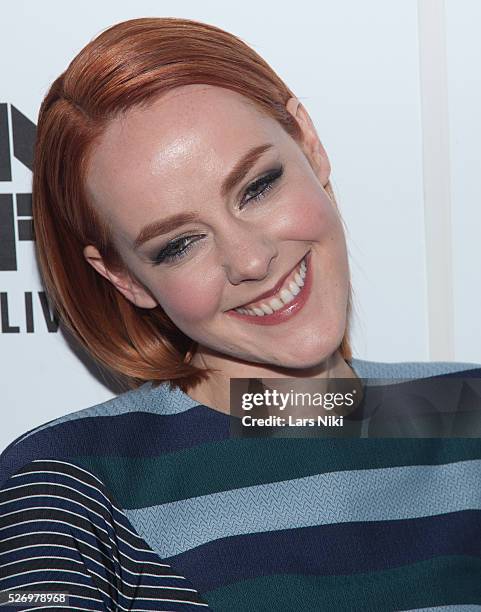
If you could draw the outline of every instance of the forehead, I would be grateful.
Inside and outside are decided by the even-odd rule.
[[[260,111],[248,99],[233,91],[206,85],[190,85],[173,90],[145,109],[133,109],[110,123],[92,152],[87,173],[87,191],[94,202],[110,220],[120,219],[133,220],[132,202],[148,210],[159,203],[159,187],[166,201],[192,199],[207,195],[206,190],[218,187],[222,179],[242,155],[253,146],[281,140],[288,136],[277,122]]]

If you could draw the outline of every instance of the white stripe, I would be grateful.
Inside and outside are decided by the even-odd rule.
[[[113,521],[126,531],[136,538],[141,539],[138,534],[133,531],[128,527],[116,521],[109,510],[111,506],[114,509],[128,522],[128,520],[124,513],[120,511],[106,495],[100,490],[84,481],[64,472],[45,470],[43,471],[33,471],[15,474],[10,479],[29,476],[31,474],[52,474],[59,475],[70,478],[82,484],[83,485],[92,489],[98,493],[107,501],[108,505],[107,507],[101,504],[100,505],[107,510]],[[99,479],[95,477],[102,485],[105,489],[105,486]],[[61,483],[52,483],[57,484],[61,485]],[[95,500],[97,504],[100,503]]]
[[[106,510],[105,505],[81,491],[70,486],[62,483],[45,480],[45,481],[34,482],[30,482],[2,489],[2,492],[6,492],[28,487],[33,486],[43,485],[47,485],[61,487],[71,490],[85,498],[93,502],[102,508]],[[99,516],[101,516],[105,522],[105,518],[89,508],[90,511],[93,512]],[[95,491],[97,490],[89,485],[85,485],[91,488]],[[11,501],[16,501],[14,500],[8,500]],[[7,502],[1,502],[4,503],[9,503]]]
[[[37,532],[31,532],[24,534],[20,534],[16,536],[9,537],[2,540],[4,542],[13,539],[17,537],[26,537],[30,535],[43,534],[47,533],[50,534],[65,536],[69,535],[62,532],[58,532],[48,531],[49,532],[41,531]],[[125,553],[122,553],[124,557],[137,564],[145,562],[142,560],[138,560],[134,559]],[[95,550],[99,550],[98,549],[84,541],[79,538],[77,539]],[[82,531],[86,531],[81,528],[77,528],[75,529],[81,529]],[[121,565],[119,560],[117,558],[117,562]],[[88,532],[85,532],[90,534],[91,536],[92,534]],[[6,553],[0,553],[1,555]]]
[[[434,361],[453,361],[455,357],[454,330],[453,266],[452,258],[450,155],[445,20],[445,11],[444,0],[418,0],[418,21],[420,64],[423,158],[423,174],[428,308],[429,358]]]
[[[80,529],[84,531],[82,528],[62,520],[57,519],[38,518],[19,522],[4,527],[0,527],[0,531],[4,529],[12,529],[24,524],[33,523],[45,522],[58,523],[71,526]],[[94,524],[97,529],[103,531],[112,545],[117,549],[117,548],[108,531],[102,527],[93,523],[88,519],[81,515],[71,511],[56,507],[46,507],[52,509],[53,509],[70,514],[79,518],[90,524]],[[24,512],[27,510],[31,510],[31,508],[27,508],[15,512]],[[86,532],[95,537],[95,535],[88,531]],[[120,561],[117,557],[116,561],[120,564]],[[119,536],[118,540],[122,540]]]
[[[165,589],[169,589],[178,591],[182,591],[193,592],[197,593],[197,590],[192,588],[181,587],[161,585],[155,585],[133,584],[129,583],[122,579],[121,581],[123,585],[126,585],[135,588],[142,588]],[[110,582],[103,576],[98,574],[92,570],[88,570],[93,574],[97,576],[106,582],[111,586],[116,589],[115,585]],[[128,598],[131,599],[133,598],[129,595],[121,594]],[[171,578],[168,576],[162,576],[165,578]],[[160,575],[159,578],[163,578]]]
[[[26,609],[22,608],[22,612],[34,612],[37,610],[48,609],[52,610],[52,606],[39,606],[41,607],[36,606],[35,608],[28,608]],[[155,612],[151,609],[130,608],[128,612]],[[76,606],[73,610],[78,611],[95,612],[91,608],[87,609],[85,608],[81,608]],[[173,612],[170,610],[160,610],[156,612]],[[75,597],[72,594],[71,597]]]
[[[25,499],[29,499],[38,497],[45,498],[45,497],[52,498],[61,499],[70,503],[75,504],[99,517],[105,524],[106,520],[102,515],[84,505],[78,501],[59,495],[44,494],[34,495],[30,494],[22,497],[17,497],[11,500],[0,502],[0,506],[5,504],[14,503]],[[88,499],[92,499],[90,497],[67,485],[57,483],[43,482],[20,485],[2,490],[4,491],[37,485],[44,485],[46,484],[66,488],[78,493]],[[140,548],[131,544],[126,540],[117,534],[117,539],[125,544],[125,545],[138,552],[146,552],[150,554],[154,554],[152,550],[144,548]],[[96,526],[106,532],[111,542],[113,543],[108,531],[97,525]],[[106,507],[95,500],[91,500],[94,501],[103,508]],[[138,539],[142,540],[137,534],[133,534]],[[54,509],[63,510],[62,508],[51,507]],[[117,526],[119,524],[111,517]],[[120,549],[119,550],[120,554],[125,554]],[[28,510],[28,508],[23,508],[22,510]]]
[[[90,476],[99,482],[103,486],[105,486],[103,482],[96,476],[92,473],[72,463],[59,460],[51,459],[41,460],[43,459],[36,459],[31,461],[31,463],[41,463],[39,462],[48,463],[54,463],[68,466],[77,469],[77,470],[86,474]]]
[[[13,536],[9,538],[5,538],[3,541],[5,542],[16,537],[24,537],[39,534],[45,534],[45,533],[57,535],[67,535],[60,532],[51,532],[53,531],[45,532],[30,532],[26,534],[20,534],[16,536]],[[152,585],[141,585],[146,586],[152,588],[169,588],[175,590],[190,591],[197,592],[197,590],[183,587],[167,586],[152,587]],[[154,577],[159,578],[180,578],[185,580],[185,577],[175,575],[171,576],[158,576],[154,575]],[[123,582],[129,586],[135,587],[135,584],[128,583],[119,576],[116,572],[115,575],[120,582]],[[111,584],[105,577],[104,580],[110,584]],[[60,568],[53,571],[62,571]],[[49,544],[41,546],[50,546]],[[138,575],[140,576],[144,575],[139,573]],[[41,570],[32,570],[35,571],[43,571]],[[125,597],[131,598],[129,595]],[[31,545],[34,546],[39,546],[37,545]],[[84,541],[79,539],[79,541]],[[28,546],[24,548],[29,548]],[[120,563],[118,564],[122,567]],[[2,553],[5,554],[7,553]],[[105,566],[100,566],[103,567]],[[29,572],[24,572],[27,573]]]
[[[18,547],[5,552],[0,554],[0,556],[7,555],[23,550],[26,550],[31,548],[42,547],[49,547],[64,548],[68,550],[72,550],[78,553],[78,549],[64,545],[51,543],[46,544],[38,544],[26,546]],[[108,557],[101,551],[86,543],[79,539],[84,545],[91,547],[89,548],[93,548],[100,554],[108,559]],[[24,561],[28,560],[28,558],[23,560]],[[44,531],[40,533],[45,533]],[[21,562],[22,560],[18,560]]]
[[[13,564],[18,563],[23,563],[43,559],[52,559],[69,561],[77,563],[83,565],[83,562],[73,558],[69,557],[62,557],[46,555],[47,556],[29,557],[26,559],[22,559],[2,564],[2,567],[6,567]]]
[[[59,544],[50,543],[46,544],[38,544],[20,547],[11,550],[0,554],[0,556],[10,554],[22,550],[39,547],[53,547],[64,548],[68,550],[72,550],[78,552],[77,548]],[[86,546],[91,548],[107,559],[110,558],[104,553],[90,544],[78,538],[76,538]],[[142,565],[147,564],[161,567],[165,567],[165,565],[152,561],[146,561],[142,560]],[[157,576],[154,574],[142,574],[129,570],[123,566],[123,570],[135,575],[142,575]],[[99,562],[83,553],[80,554],[94,561],[101,566]],[[172,575],[171,578],[177,578],[186,579],[183,576]],[[66,535],[62,533],[57,535]],[[44,531],[39,533],[45,533]],[[53,533],[52,531],[47,533]]]
[[[68,584],[97,591],[105,595],[112,602],[112,597],[107,593],[98,587],[94,587],[80,583],[63,581],[52,580],[50,581],[44,581],[30,582],[25,584],[17,585],[4,590],[9,591],[14,589],[19,590],[23,589],[26,586],[33,586],[42,584],[46,584],[50,585],[55,584]],[[104,603],[102,600],[74,594],[69,594],[69,596],[82,598],[94,601],[99,601],[100,603]],[[121,607],[118,602],[114,602],[116,605]]]
[[[42,521],[49,522],[53,522],[59,524],[65,525],[69,528],[73,527],[74,529],[82,531],[95,538],[95,535],[88,531],[80,527],[72,525],[73,524],[57,519],[42,519]],[[8,538],[2,538],[0,542],[5,542],[9,540],[14,539],[17,537],[27,537],[33,534],[44,533],[50,534],[59,532],[45,531],[35,532],[20,533],[15,535]],[[111,547],[112,556],[117,563],[121,566],[120,560],[114,556],[114,552]],[[30,521],[26,521],[22,523],[18,523],[19,526],[24,523],[40,522],[36,520],[32,520]],[[72,534],[60,532],[61,534],[67,537]],[[116,545],[109,536],[110,543]],[[120,576],[115,571],[115,574],[120,581]]]
[[[83,573],[78,571],[61,568],[38,568],[8,575],[4,578],[4,582],[10,580],[19,576],[23,576],[27,574],[42,572],[56,572],[76,574],[91,580],[91,575]],[[197,593],[197,589],[159,585],[140,585],[132,584],[122,581],[122,584],[125,585],[136,588],[166,589],[171,590]],[[90,570],[92,574],[96,576],[105,582],[123,597],[127,599],[134,599],[135,594],[132,596],[118,591],[117,587],[103,576],[91,570]],[[107,592],[103,590],[97,585],[94,587],[105,595],[109,596]],[[140,599],[150,600],[155,601],[155,599],[141,597]],[[93,588],[88,585],[84,585],[89,588]]]
[[[34,519],[23,521],[18,522],[12,525],[5,526],[0,528],[0,531],[6,529],[10,529],[15,528],[21,525],[32,523],[46,522],[53,523],[58,523],[71,526],[77,529],[83,529],[77,526],[72,523],[69,523],[60,519],[56,519],[38,518],[39,519]],[[76,513],[71,512],[68,514],[73,514],[82,518],[89,524],[94,524],[97,529],[105,532],[109,536],[108,531],[101,527],[96,525],[84,517],[79,516],[81,515],[76,515]],[[96,537],[93,533],[89,532],[92,536]]]
[[[90,569],[89,571],[93,574],[102,579],[110,585],[114,587],[114,591],[117,591],[116,587],[109,582],[106,578],[102,576]],[[116,576],[112,571],[98,563],[95,559],[91,559],[88,555],[82,555],[85,557],[90,559],[95,562],[111,574]],[[23,562],[29,562],[32,558],[28,559],[14,562],[12,563]],[[48,571],[63,571],[61,568],[56,570],[52,568],[52,569]],[[65,557],[50,557],[53,558],[66,559]],[[124,584],[128,584],[130,586],[138,586],[136,585],[132,585],[124,581]],[[157,577],[162,578],[163,576],[152,575],[153,577]],[[175,590],[179,590],[174,587],[169,587]],[[4,567],[11,564],[3,564]],[[177,578],[177,576],[170,576],[173,578]],[[43,571],[40,569],[38,570],[32,570],[35,571]],[[62,545],[54,545],[59,547]],[[8,576],[7,579],[13,576]],[[179,589],[182,590],[188,590],[186,589]],[[39,546],[38,544],[33,546]],[[71,560],[68,557],[67,560]],[[15,574],[20,576],[21,574]],[[28,573],[27,571],[23,573]],[[141,575],[146,575],[145,573]],[[181,578],[185,580],[182,576]],[[156,588],[155,586],[151,588]],[[105,595],[104,591],[102,591]],[[24,547],[27,548],[29,547]],[[41,558],[43,557],[38,557]]]
[[[93,502],[102,508],[108,511],[104,504],[83,492],[70,486],[69,485],[53,481],[43,480],[45,481],[38,481],[30,482],[2,489],[2,492],[6,492],[27,487],[42,485],[46,485],[66,488]],[[105,523],[105,517],[91,509],[86,508],[91,512],[102,518]],[[85,486],[99,492],[98,490],[91,486],[79,481]],[[68,500],[78,504],[75,500]],[[57,471],[53,473],[58,475]],[[60,475],[65,476],[65,473]],[[107,513],[111,516],[110,512]]]
[[[77,548],[64,545],[50,543],[48,544],[38,544],[16,548],[6,552],[7,553],[0,553],[0,555],[10,554],[18,551],[36,547],[53,547],[64,548],[77,553],[79,552]],[[164,574],[155,574],[140,572],[134,572],[126,567],[122,567],[122,570],[136,576],[142,576],[158,578],[162,578],[166,577],[171,578],[186,580],[184,576]],[[116,576],[111,570],[92,557],[84,553],[81,553],[82,556],[92,561],[113,575]],[[34,559],[49,558],[54,558],[70,560],[79,563],[83,563],[71,557],[54,557],[46,556],[44,557],[34,557]],[[11,562],[2,564],[3,567],[13,564],[29,561],[33,557],[26,557],[28,558],[18,560]],[[146,563],[156,566],[163,567],[171,567],[167,565],[149,561],[142,561],[142,566]],[[80,540],[87,546],[91,547],[101,555],[107,559],[109,559],[107,555],[98,549]]]
[[[33,608],[25,608],[27,609],[22,608],[22,612],[34,612],[37,610],[48,609],[52,610],[52,606],[37,606]],[[76,607],[71,609],[78,611],[95,612],[90,608],[88,609],[84,608]],[[73,594],[72,597],[74,597]]]
[[[21,537],[28,537],[32,535],[44,534],[48,534],[61,535],[65,537],[71,536],[70,533],[61,532],[57,532],[44,530],[45,531],[37,531],[22,533],[16,535],[1,539],[0,542],[6,542],[13,539]],[[92,533],[80,527],[75,527],[75,529],[82,531],[95,538]],[[54,521],[56,522],[65,525],[68,527],[72,527],[72,525],[63,521]]]
[[[5,581],[9,580],[18,576],[21,576],[32,573],[52,571],[59,572],[73,573],[90,579],[90,575],[79,572],[74,570],[70,570],[62,568],[39,568],[37,569],[29,570],[15,574],[10,574],[4,578]]]
[[[15,586],[4,589],[4,591],[21,590],[25,587],[29,586],[34,586],[42,584],[52,585],[53,584],[57,584],[74,585],[80,587],[87,588],[93,590],[97,590],[97,589],[88,585],[83,584],[74,582],[66,581],[59,581],[56,580],[52,581],[46,581],[28,582],[15,585]],[[102,601],[97,599],[84,596],[73,594],[71,596],[80,597],[95,601]]]
[[[42,581],[27,583],[4,589],[4,591],[19,590],[26,586],[35,586],[41,584],[46,584],[50,585],[55,584],[68,584],[97,590],[105,595],[110,599],[111,599],[110,595],[97,587],[96,589],[87,585],[65,581],[58,581]],[[187,603],[191,605],[207,606],[208,604],[193,602],[188,600],[156,598],[141,598],[141,600],[148,601],[155,601],[182,603]],[[80,596],[72,593],[71,597],[81,597],[85,599],[89,599],[103,603],[101,600]],[[131,612],[131,608],[126,608],[119,603],[115,605],[127,612]],[[122,595],[124,594],[120,593],[118,594]]]
[[[137,534],[116,521],[109,510],[106,506],[77,489],[61,483],[46,481],[39,482],[31,482],[1,490],[6,491],[37,485],[44,484],[61,487],[71,490],[88,499],[94,502],[107,511],[110,517],[117,527],[119,526],[136,538],[142,541],[142,538]],[[71,503],[75,503],[81,507],[86,509],[99,517],[104,523],[107,520],[100,514],[75,500],[61,496],[52,496],[47,494],[34,496],[30,495],[21,498],[17,498],[4,502],[0,502],[0,505],[31,497],[57,497],[68,501]],[[143,548],[139,548],[131,544],[119,535],[116,535],[118,539],[126,544],[131,548],[140,552],[147,552],[153,554],[152,550]],[[119,511],[115,506],[111,506],[115,508],[121,515],[128,523],[128,519],[124,513]],[[90,485],[85,485],[96,491],[96,489]],[[51,472],[57,474],[59,472]],[[98,491],[101,495],[102,492]]]
[[[4,489],[5,491],[39,484],[47,484],[55,486],[61,486],[74,491],[96,503],[105,509],[105,507],[96,500],[82,492],[72,488],[67,485],[56,482],[47,482],[36,483],[30,482],[27,484],[21,485]],[[59,474],[61,475],[69,477],[79,482],[84,486],[88,487],[101,494],[111,507],[118,511],[109,499],[100,491],[89,484],[84,482],[69,474],[61,473]],[[179,590],[197,593],[197,589],[190,589],[181,587],[142,585],[142,588],[153,588],[155,589],[162,588],[179,591]],[[164,600],[157,598],[141,598],[147,601],[167,601],[181,603],[187,603],[204,607],[208,604],[185,601],[187,600],[171,600],[173,599]],[[117,538],[130,548],[139,552],[146,552],[153,555],[153,551],[134,546],[119,536]],[[63,462],[57,461],[55,463],[63,463],[88,474],[94,478],[104,486],[98,478],[86,471],[74,465]],[[119,526],[138,539],[142,539],[137,534],[133,532],[128,528],[121,524]],[[29,472],[16,475],[17,476],[26,476],[30,473],[43,473],[41,474],[49,473],[58,474],[58,472],[43,471],[39,472]],[[27,497],[57,497],[65,500],[71,503],[76,503],[82,505],[73,500],[69,500],[60,496],[30,496]],[[86,519],[82,516],[62,508],[58,508],[59,511],[63,511],[76,516],[80,516],[80,518]],[[97,574],[96,572],[91,572],[111,586],[113,586],[106,578]],[[77,573],[84,576],[86,576],[80,572],[75,572],[72,570],[61,570],[57,569],[47,570],[48,571],[68,571],[71,573]],[[40,519],[49,522],[55,522],[67,525],[64,521],[60,521],[51,519]],[[139,561],[134,560],[128,555],[119,550],[119,553],[123,554],[124,556],[135,563]],[[106,530],[99,526],[96,526],[106,533],[111,543],[113,543],[107,530]],[[101,518],[102,521],[105,521],[105,518],[94,511],[86,508]],[[121,593],[119,594],[129,599],[133,599],[133,597]],[[98,590],[108,597],[110,596],[99,587]],[[23,572],[23,574],[30,573],[43,570],[32,570],[27,572]],[[90,533],[79,527],[73,526],[74,527],[91,535]],[[124,610],[129,610],[117,602],[117,605]],[[123,513],[119,512],[125,520],[128,521],[127,517]],[[138,586],[125,582],[126,585],[134,587]],[[19,524],[34,522],[38,522],[36,521],[25,521]],[[109,514],[114,522],[117,523],[109,511]],[[43,462],[43,460],[35,460],[39,462]],[[166,578],[172,578],[175,576],[169,576]],[[151,575],[156,578],[160,576]],[[14,538],[7,538],[5,541]],[[120,561],[117,558],[117,560],[121,566]],[[48,532],[52,534],[56,532]],[[37,585],[41,583],[33,583]],[[1,505],[6,502],[2,502]],[[19,537],[18,535],[13,537]],[[167,567],[171,567],[168,564]]]

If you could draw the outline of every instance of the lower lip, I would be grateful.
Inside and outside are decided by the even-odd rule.
[[[311,250],[305,258],[307,268],[306,275],[304,279],[304,284],[299,293],[295,296],[293,300],[272,314],[261,316],[240,314],[234,310],[227,311],[227,314],[240,319],[248,323],[256,325],[276,325],[285,322],[289,320],[302,310],[310,295],[312,286],[311,255]]]

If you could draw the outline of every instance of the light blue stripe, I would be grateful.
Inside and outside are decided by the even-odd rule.
[[[167,382],[155,388],[151,388],[151,383],[149,382],[136,389],[121,394],[105,402],[65,415],[36,428],[16,440],[15,445],[43,429],[67,422],[90,417],[101,417],[122,415],[134,412],[140,412],[167,415],[178,414],[200,404],[177,388],[171,392]]]
[[[200,404],[177,388],[171,392],[167,382],[162,384],[156,388],[151,388],[151,383],[147,382],[139,388],[124,393],[103,403],[63,416],[38,427],[18,438],[15,445],[35,433],[59,424],[83,418],[102,416],[115,416],[137,411],[157,414],[170,415],[178,414]],[[442,362],[414,362],[386,363],[352,359],[351,364],[356,374],[363,379],[373,379],[370,384],[382,384],[383,379],[414,379],[467,370],[481,368],[481,365],[470,363]]]
[[[351,365],[358,376],[362,378],[369,379],[371,384],[387,384],[390,379],[396,379],[395,382],[399,382],[399,378],[407,380],[431,377],[476,369],[481,369],[481,365],[473,363],[451,362],[405,362],[389,363],[368,361],[352,359]]]
[[[409,466],[375,469],[355,470],[325,473],[298,479],[241,488],[145,508],[124,510],[140,535],[153,546],[161,557],[169,557],[216,539],[250,533],[355,521],[378,521],[407,519],[471,509],[481,509],[481,459],[433,466]]]

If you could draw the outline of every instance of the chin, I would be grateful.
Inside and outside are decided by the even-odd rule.
[[[310,344],[298,345],[281,360],[285,362],[285,367],[296,369],[303,369],[316,368],[325,362],[339,349],[345,332],[345,328],[341,328],[339,332],[328,336],[324,335],[318,335],[316,342],[311,338]]]
[[[291,352],[288,352],[288,346],[283,354],[278,356],[269,363],[276,367],[295,370],[304,370],[316,368],[326,361],[336,350],[337,346],[333,345],[332,348],[309,352],[304,351],[301,349],[296,349]]]
[[[316,356],[289,356],[289,358],[280,359],[276,365],[283,368],[293,370],[304,370],[313,369],[319,366],[327,360],[331,356],[332,352],[321,355],[317,354]]]

